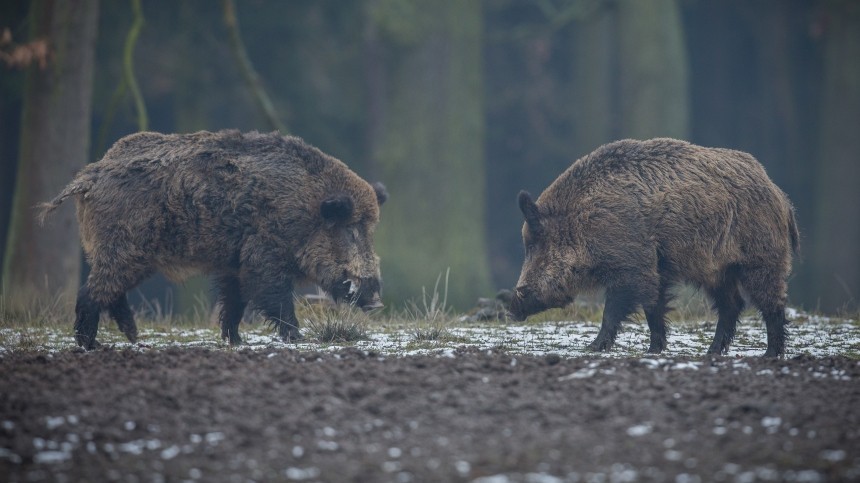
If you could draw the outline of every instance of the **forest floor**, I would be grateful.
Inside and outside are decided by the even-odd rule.
[[[763,360],[765,333],[760,320],[743,319],[729,356],[705,357],[714,326],[704,322],[674,323],[667,352],[658,356],[644,354],[648,339],[645,322],[627,323],[612,353],[596,354],[583,351],[600,326],[593,322],[472,323],[450,319],[444,324],[405,322],[370,323],[362,340],[345,343],[280,343],[263,324],[242,325],[246,344],[234,349],[220,342],[215,328],[141,323],[140,344],[125,343],[114,326],[102,324],[100,349],[86,354],[74,348],[69,326],[0,327],[0,481],[462,481],[486,483],[523,482],[724,481],[857,481],[860,477],[860,329],[859,322],[794,315],[785,359]]]

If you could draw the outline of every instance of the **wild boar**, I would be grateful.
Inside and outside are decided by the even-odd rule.
[[[739,315],[744,307],[742,288],[753,305],[761,311],[767,330],[767,358],[784,354],[786,334],[786,280],[791,268],[792,254],[799,251],[799,236],[793,208],[785,194],[768,178],[761,164],[747,153],[726,149],[706,148],[670,138],[643,141],[624,140],[607,144],[575,162],[534,201],[528,192],[520,192],[518,202],[525,219],[522,232],[526,256],[511,304],[512,316],[521,320],[531,314],[570,303],[579,292],[600,287],[605,288],[605,306],[600,332],[588,348],[595,351],[609,351],[622,322],[641,305],[650,329],[649,353],[659,353],[667,346],[665,314],[670,310],[668,289],[675,283],[688,282],[706,291],[719,314],[715,335],[708,353],[726,354],[733,339]]]
[[[340,161],[295,137],[232,130],[168,135],[151,132],[133,134],[117,141],[100,161],[86,166],[56,198],[42,205],[42,218],[71,195],[76,198],[81,240],[91,271],[76,300],[75,340],[87,350],[95,348],[100,313],[106,310],[132,343],[138,332],[125,293],[158,270],[174,281],[195,273],[212,274],[218,290],[222,336],[232,344],[241,344],[238,326],[247,303],[263,313],[286,341],[300,337],[293,299],[294,282],[304,280],[316,283],[338,301],[345,301],[368,310],[381,307],[379,260],[373,249],[373,234],[387,193],[381,184],[369,185]]]

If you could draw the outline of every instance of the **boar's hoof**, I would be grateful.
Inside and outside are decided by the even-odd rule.
[[[765,358],[781,358],[785,355],[781,352],[780,352],[773,348],[769,347],[763,355],[762,357]]]
[[[302,336],[298,329],[299,328],[291,327],[286,331],[281,333],[281,337],[282,341],[286,343],[297,342],[304,340],[304,336]]]
[[[96,340],[95,338],[86,336],[81,334],[76,334],[75,338],[78,345],[83,348],[87,351],[91,351],[97,349],[101,347],[101,343]]]
[[[665,349],[666,345],[666,341],[658,339],[652,339],[647,353],[654,354],[659,354]]]
[[[728,346],[714,342],[707,351],[707,354],[720,356],[721,355],[728,355]]]
[[[588,345],[588,350],[594,352],[609,352],[613,345],[613,341],[605,339],[599,337]]]

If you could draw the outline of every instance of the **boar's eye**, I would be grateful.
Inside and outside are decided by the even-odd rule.
[[[330,197],[322,201],[320,208],[320,213],[325,220],[331,222],[343,221],[347,220],[351,217],[353,209],[353,201],[347,194],[339,194]]]

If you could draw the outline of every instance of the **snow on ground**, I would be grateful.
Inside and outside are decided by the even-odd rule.
[[[519,324],[496,322],[479,324],[455,323],[447,325],[438,340],[417,340],[416,331],[429,328],[420,321],[391,326],[370,322],[367,340],[336,344],[309,341],[287,344],[280,341],[266,324],[243,324],[241,329],[245,342],[238,350],[263,350],[279,348],[290,348],[303,351],[336,350],[345,347],[352,347],[386,356],[403,356],[432,353],[443,356],[450,355],[459,347],[502,350],[512,354],[543,355],[553,353],[563,357],[634,357],[644,355],[649,343],[648,327],[644,321],[627,322],[623,326],[612,351],[605,354],[592,353],[585,349],[598,333],[599,322],[567,321]],[[786,356],[808,355],[818,357],[841,355],[860,359],[860,322],[849,320],[841,320],[810,316],[792,310],[788,315],[795,320],[790,324]],[[139,344],[130,345],[111,323],[103,323],[99,335],[100,340],[117,348],[136,347],[141,349],[175,347],[198,347],[227,350],[229,346],[222,342],[218,328],[147,327],[145,323],[140,326]],[[55,351],[75,349],[71,327],[48,327],[44,328],[0,328],[0,353],[16,350],[36,350]],[[699,356],[705,354],[714,334],[714,322],[685,322],[670,326],[669,345],[660,357]],[[735,340],[729,352],[730,356],[761,356],[766,348],[766,332],[762,320],[747,317],[739,323]]]

